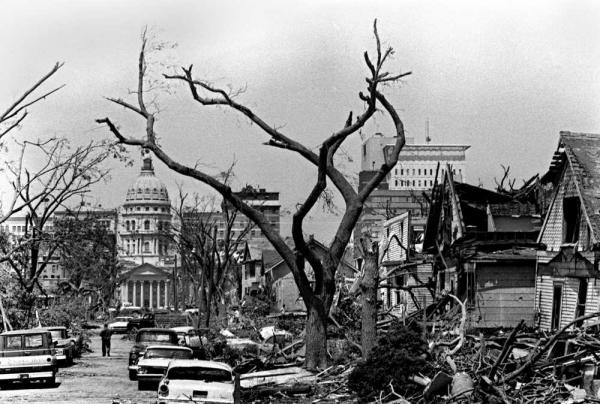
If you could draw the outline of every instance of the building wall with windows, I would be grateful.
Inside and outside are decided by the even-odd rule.
[[[357,224],[355,234],[355,243],[362,234],[367,233],[373,238],[378,239],[382,236],[383,222],[405,212],[410,212],[412,220],[424,222],[429,210],[427,199],[423,196],[423,192],[428,193],[435,183],[436,171],[439,165],[438,178],[443,178],[447,165],[451,166],[455,180],[459,182],[464,182],[466,178],[466,151],[470,145],[415,144],[413,138],[406,138],[407,142],[400,154],[398,162],[384,181],[374,190],[366,201],[362,214]],[[383,136],[380,132],[363,141],[361,152],[361,171],[359,175],[359,191],[363,188],[385,161],[387,156],[393,149],[395,138]]]

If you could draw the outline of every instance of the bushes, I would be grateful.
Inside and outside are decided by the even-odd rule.
[[[401,394],[408,395],[419,390],[409,378],[413,375],[430,373],[431,368],[427,361],[428,357],[428,350],[427,343],[422,339],[420,326],[414,323],[410,326],[404,326],[399,323],[395,323],[386,334],[379,338],[378,344],[371,352],[367,360],[359,363],[349,376],[348,386],[363,398],[372,396],[389,387],[389,383],[392,382],[395,390]]]

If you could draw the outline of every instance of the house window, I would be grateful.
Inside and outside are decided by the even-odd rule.
[[[561,314],[562,304],[562,293],[563,287],[562,283],[555,282],[554,284],[552,309],[551,326],[552,330],[558,329],[560,325]]]
[[[418,169],[418,175],[421,175],[421,169]]]
[[[366,145],[363,145],[363,157],[366,157],[367,152]]]
[[[398,184],[398,180],[395,180],[395,185],[397,188]]]
[[[144,243],[144,251],[145,253],[149,253],[150,251],[150,242],[146,241]]]
[[[404,171],[401,167],[400,174],[400,175],[404,175],[404,174],[403,170]]]
[[[580,201],[578,197],[563,198],[563,243],[573,243],[578,242],[581,213]]]
[[[150,228],[150,222],[149,220],[145,220],[144,223],[144,228],[145,230],[149,230]]]
[[[475,273],[472,271],[468,271],[470,272],[467,272],[467,305],[474,308],[475,304],[476,287],[475,280],[476,282]]]

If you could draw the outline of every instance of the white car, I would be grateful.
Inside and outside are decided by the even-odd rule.
[[[159,384],[157,404],[186,403],[234,403],[234,379],[231,367],[224,363],[211,361],[191,360],[172,360],[169,365],[165,376]]]
[[[137,363],[137,370],[138,390],[143,390],[151,386],[155,388],[165,374],[170,361],[177,359],[193,359],[193,352],[190,348],[178,346],[153,345],[148,347],[142,358]]]
[[[131,317],[119,316],[121,317],[117,317],[112,321],[108,324],[108,328],[114,333],[123,332],[127,332],[127,328],[129,321],[133,318]]]

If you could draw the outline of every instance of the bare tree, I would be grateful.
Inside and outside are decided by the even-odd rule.
[[[327,366],[327,342],[326,325],[335,290],[335,274],[366,199],[397,163],[399,154],[405,143],[404,126],[394,107],[379,89],[385,85],[397,82],[411,73],[392,74],[383,70],[385,63],[393,53],[393,48],[382,48],[375,20],[376,57],[373,61],[366,51],[363,57],[368,68],[367,91],[359,93],[359,97],[366,105],[366,109],[354,119],[351,112],[343,127],[325,139],[316,153],[266,122],[248,107],[236,101],[235,93],[216,87],[205,81],[194,78],[191,66],[183,69],[181,75],[164,75],[167,79],[178,80],[187,85],[194,100],[203,106],[222,106],[241,113],[271,138],[266,145],[295,152],[318,168],[316,182],[304,201],[299,203],[292,222],[292,233],[295,249],[290,248],[259,209],[251,206],[234,194],[228,185],[196,167],[184,164],[173,159],[165,149],[157,143],[157,134],[154,128],[155,115],[147,109],[144,99],[145,50],[146,42],[144,37],[138,63],[138,81],[137,100],[136,104],[109,97],[110,101],[138,115],[145,121],[146,133],[144,138],[125,136],[110,118],[97,119],[98,123],[106,125],[121,144],[143,147],[151,151],[172,170],[202,182],[217,191],[228,203],[255,223],[289,267],[307,308],[306,341],[306,367],[314,368]],[[346,139],[365,125],[373,117],[379,104],[394,124],[396,141],[379,170],[359,193],[334,165],[334,156]],[[304,236],[303,226],[306,216],[315,205],[326,188],[328,179],[343,198],[345,208],[334,238],[322,262],[310,249]],[[305,271],[305,260],[314,269],[314,282],[310,280]]]
[[[194,293],[195,301],[199,309],[205,313],[205,327],[209,326],[212,312],[219,314],[219,306],[226,301],[225,292],[229,290],[235,290],[236,296],[241,285],[239,258],[242,256],[245,240],[254,224],[244,220],[240,214],[227,203],[223,201],[219,210],[215,198],[195,195],[191,198],[180,189],[179,194],[179,205],[174,210],[176,221],[180,223],[179,228],[173,228],[172,235],[182,258],[182,269],[184,277],[191,282]],[[240,228],[239,223],[245,223]]]
[[[39,282],[39,277],[47,266],[58,259],[56,254],[64,239],[64,234],[54,232],[50,225],[54,212],[74,197],[87,193],[92,185],[101,181],[107,177],[109,171],[100,167],[103,162],[118,152],[113,143],[106,142],[92,143],[72,149],[68,141],[61,139],[51,139],[42,143],[23,142],[23,152],[31,148],[40,162],[38,169],[24,168],[22,162],[8,166],[13,178],[11,182],[18,198],[16,203],[25,215],[25,233],[20,236],[15,235],[0,246],[2,255],[1,260],[7,263],[12,270],[18,282],[23,304],[28,318],[35,300],[35,287],[44,292]]]
[[[21,94],[0,116],[0,146],[3,146],[7,135],[14,130],[20,127],[28,114],[27,108],[46,98],[61,89],[64,85],[59,86],[43,93],[39,96],[39,91],[50,78],[65,64],[57,62],[51,70],[40,79],[30,88]],[[2,206],[2,212],[0,212],[0,223],[4,222],[7,218],[23,209],[26,205],[19,197],[19,193],[24,189],[28,187],[28,183],[23,183],[21,176],[17,176],[12,183],[14,190],[9,202],[6,206]],[[20,143],[20,149],[19,158],[16,164],[16,170],[21,173],[23,166],[23,160],[25,153],[26,143]],[[15,171],[15,165],[10,162],[3,162],[8,165],[11,171]],[[30,198],[41,198],[41,195],[31,195]]]

